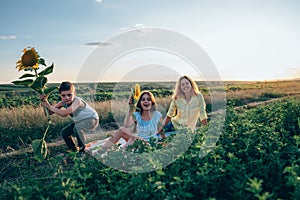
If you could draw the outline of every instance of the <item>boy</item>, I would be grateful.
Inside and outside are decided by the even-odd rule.
[[[62,82],[59,87],[59,92],[61,100],[58,104],[54,106],[50,105],[45,96],[41,96],[42,104],[48,109],[50,114],[55,113],[63,117],[70,115],[74,121],[70,125],[62,129],[61,134],[63,138],[69,149],[75,152],[79,151],[84,152],[86,140],[85,137],[85,132],[93,130],[98,126],[99,122],[99,117],[96,111],[82,99],[76,96],[75,86],[70,82]],[[72,136],[73,134],[77,137],[78,147],[76,147],[74,140]]]

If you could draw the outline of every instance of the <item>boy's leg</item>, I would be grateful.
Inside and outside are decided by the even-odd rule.
[[[71,149],[73,151],[77,151],[75,144],[75,142],[72,136],[73,133],[74,135],[74,128],[75,124],[73,123],[70,124],[70,125],[62,129],[61,132],[62,137],[67,145],[69,149]]]
[[[98,123],[99,123],[97,119],[85,119],[87,120],[83,120],[78,123],[75,124],[75,128],[74,129],[75,135],[77,139],[79,148],[82,150],[84,150],[86,142],[85,132],[86,134],[86,132],[94,130],[98,125]]]

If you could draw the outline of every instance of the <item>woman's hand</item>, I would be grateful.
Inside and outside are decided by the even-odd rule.
[[[164,139],[168,138],[166,136],[163,132],[163,127],[159,127],[161,128],[158,128],[157,135],[162,135],[160,136]]]
[[[203,119],[201,122],[202,125],[207,125],[208,124],[207,119]]]

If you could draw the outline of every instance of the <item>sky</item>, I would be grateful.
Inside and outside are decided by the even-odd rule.
[[[48,76],[49,82],[58,82],[69,80],[74,82],[83,81],[122,81],[127,80],[138,81],[177,80],[178,76],[186,74],[197,80],[209,79],[257,81],[274,80],[300,78],[300,2],[296,0],[193,0],[186,1],[174,0],[57,0],[1,0],[0,5],[0,70],[0,83],[10,83],[22,75],[15,67],[22,54],[22,50],[26,47],[33,46],[46,61],[47,65],[54,63],[54,72]],[[150,48],[142,42],[149,39],[149,30],[155,33],[165,30],[168,34],[162,37],[156,36],[154,40],[154,48]],[[121,46],[136,44],[140,42],[146,47],[132,50],[122,49]],[[189,59],[190,55],[203,58],[203,64],[196,63]],[[166,41],[177,47],[176,50],[160,47]],[[201,66],[208,66],[215,69],[213,77],[207,75],[207,68]],[[182,56],[181,48],[186,50]],[[129,35],[133,30],[134,34]],[[200,47],[195,47],[192,43]]]

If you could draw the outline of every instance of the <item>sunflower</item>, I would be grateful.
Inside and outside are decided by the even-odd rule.
[[[138,84],[135,85],[134,94],[134,99],[136,102],[139,98],[141,92],[140,89],[140,85]]]
[[[21,58],[21,59],[16,62],[17,66],[15,67],[19,70],[17,71],[26,70],[24,71],[31,70],[37,70],[39,67],[39,56],[37,52],[35,51],[34,47],[30,48],[29,46],[26,50],[26,48],[22,51],[24,52]]]

